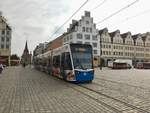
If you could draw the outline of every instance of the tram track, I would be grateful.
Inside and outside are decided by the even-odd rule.
[[[87,87],[83,85],[79,84],[77,85],[79,86],[86,89],[91,91],[95,93],[105,97],[112,100],[120,103],[125,105],[126,106],[130,108],[132,108],[132,110],[136,110],[141,113],[149,113],[149,112],[138,107],[131,104],[127,103],[123,101],[113,97],[103,93],[95,90]],[[125,111],[125,110],[124,109],[124,111]]]
[[[90,95],[89,92],[88,92],[84,90],[82,90],[80,85],[77,85],[81,88],[75,88],[77,87],[68,86],[70,87],[74,90],[86,96],[87,97],[88,97],[93,100],[102,105],[108,108],[116,113],[121,113],[123,112],[118,109],[100,100],[96,97]],[[83,88],[83,87],[82,86],[82,88]],[[85,88],[84,87],[84,89],[85,89]],[[90,90],[89,89],[89,91],[90,91]],[[92,92],[93,92],[93,91],[92,90]]]
[[[62,83],[76,91],[80,93],[102,105],[105,107],[106,107],[111,110],[115,112],[113,113],[150,113],[150,112],[146,110],[136,106],[128,103],[116,98],[111,96],[99,91],[93,89],[86,86],[84,85],[86,84],[73,84],[67,83],[63,81],[62,82]],[[90,84],[88,85],[90,85],[94,84],[92,83]]]
[[[91,83],[101,87],[115,91],[117,91],[123,94],[126,92],[122,90],[124,89],[121,89],[121,86],[118,87],[120,88],[114,88],[116,87],[111,85],[110,87],[106,85],[101,84],[101,83],[100,83],[95,82]],[[134,91],[130,91],[132,90],[128,91],[128,95],[133,95],[137,97],[138,98],[147,100],[148,98],[147,96],[147,98],[144,96],[139,95],[141,94],[136,94],[136,92]],[[126,91],[127,91],[127,90],[126,89]]]
[[[145,90],[149,90],[150,92],[150,87],[145,88],[140,86],[133,85],[127,84],[129,83],[124,83],[115,81],[102,78],[95,77],[95,80],[98,80],[96,79],[109,82],[118,84],[119,85],[125,85],[130,87],[139,88]]]
[[[150,112],[147,111],[141,108],[128,103],[121,100],[113,97],[109,95],[103,93],[99,91],[97,91],[88,87],[84,86],[84,84],[77,84],[75,85],[79,87],[72,86],[68,86],[75,90],[88,97],[105,106],[106,107],[110,108],[112,110],[116,113],[126,113],[132,110],[135,113],[150,113]]]
[[[150,90],[149,88],[140,87],[124,83],[114,81],[98,78],[97,77],[93,83],[94,84],[111,90],[117,91],[123,94],[126,93],[129,95],[131,95],[135,96],[135,97],[146,101],[149,100]]]

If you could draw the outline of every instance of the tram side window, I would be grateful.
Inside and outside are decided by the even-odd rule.
[[[51,63],[51,58],[49,56],[48,61],[48,66],[50,66],[52,62]]]
[[[64,69],[65,69],[65,53],[62,53],[61,58],[61,68]]]
[[[42,66],[46,66],[46,59],[44,59],[46,58],[42,59]]]
[[[49,57],[47,57],[46,60],[46,66],[49,66]]]
[[[57,68],[58,67],[60,67],[60,55],[56,56],[54,56],[53,59],[53,66]]]
[[[69,52],[68,51],[65,55],[65,69],[72,70],[71,60]]]

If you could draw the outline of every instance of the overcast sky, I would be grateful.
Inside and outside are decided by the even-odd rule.
[[[41,42],[49,41],[55,38],[59,35],[66,31],[66,29],[69,25],[71,22],[71,20],[54,36],[51,39],[50,37],[59,26],[61,26],[75,11],[87,0],[0,0],[0,11],[2,11],[4,16],[7,20],[9,24],[12,28],[12,54],[15,53],[19,55],[19,57],[22,53],[25,45],[25,41],[27,40],[29,49],[32,52],[35,47],[35,46]],[[140,0],[137,2],[132,6],[103,22],[97,25],[97,29],[102,29],[106,27],[108,28],[109,32],[115,31],[115,30],[119,29],[121,33],[131,31],[132,34],[141,33],[147,32],[150,31],[150,20],[149,22],[150,16],[150,0]],[[71,19],[74,19],[79,20],[84,13],[85,10],[90,11],[91,11],[91,15],[94,19],[94,23],[96,23],[102,20],[106,17],[110,15],[118,10],[135,1],[136,0],[89,0],[85,6]]]

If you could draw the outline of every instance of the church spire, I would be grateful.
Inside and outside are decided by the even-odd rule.
[[[27,42],[26,40],[26,42],[24,52],[29,53]]]

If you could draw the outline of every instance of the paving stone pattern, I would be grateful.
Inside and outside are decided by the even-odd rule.
[[[112,109],[108,108],[105,106],[96,101],[81,93],[67,86],[71,83],[68,83],[64,82],[64,81],[38,71],[30,67],[23,68],[21,67],[9,67],[4,70],[2,74],[0,74],[0,113],[115,113]],[[76,87],[75,84],[74,87]]]

